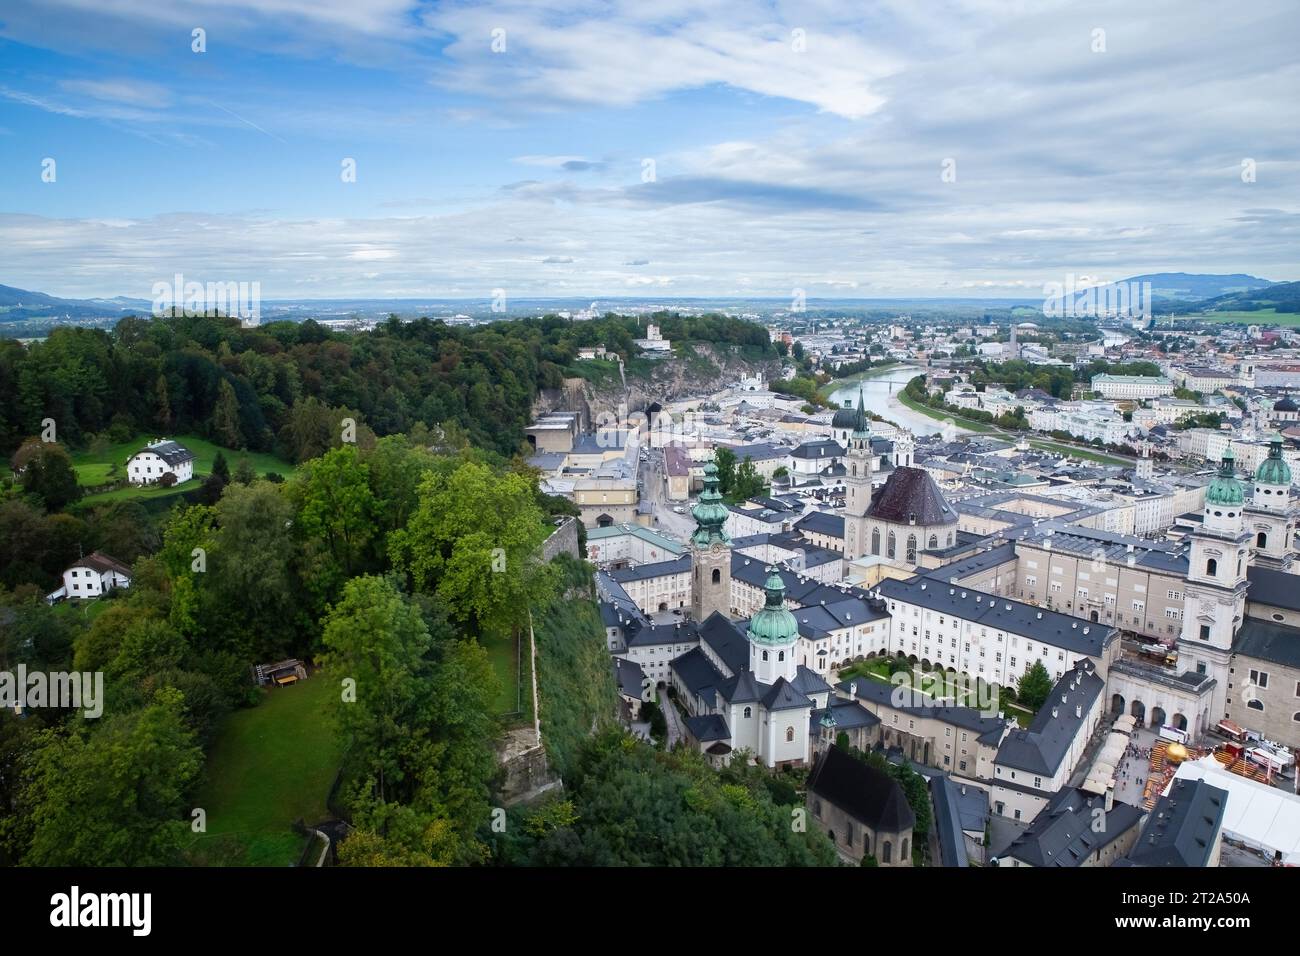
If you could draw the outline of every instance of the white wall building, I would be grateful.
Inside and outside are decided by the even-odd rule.
[[[172,440],[160,439],[148,444],[145,448],[131,456],[127,461],[127,472],[130,483],[139,485],[156,483],[167,474],[174,475],[176,485],[189,480],[193,477],[195,457],[187,448]]]

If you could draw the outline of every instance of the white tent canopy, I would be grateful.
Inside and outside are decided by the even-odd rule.
[[[1258,850],[1271,859],[1280,852],[1282,862],[1287,865],[1300,866],[1300,797],[1226,771],[1212,755],[1195,761],[1187,761],[1180,765],[1174,779],[1204,780],[1210,785],[1228,792],[1223,825],[1223,836]]]

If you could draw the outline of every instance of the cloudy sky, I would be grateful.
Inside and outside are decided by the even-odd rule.
[[[1244,272],[1279,280],[1300,278],[1300,6],[1293,0],[1099,0],[866,0],[732,3],[703,0],[424,3],[402,0],[4,0],[0,15],[0,283],[68,296],[127,295],[146,299],[157,280],[260,281],[263,297],[487,297],[495,287],[515,296],[724,295],[893,296],[1041,296],[1044,283],[1086,276],[1110,280],[1153,271]]]

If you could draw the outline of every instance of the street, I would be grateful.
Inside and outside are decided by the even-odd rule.
[[[675,502],[669,501],[666,496],[667,483],[664,473],[663,451],[643,446],[647,452],[647,457],[639,462],[639,471],[641,490],[641,500],[653,506],[657,529],[684,543],[695,529],[694,521],[690,514],[691,501]],[[682,507],[686,513],[680,515],[673,512],[673,507]]]

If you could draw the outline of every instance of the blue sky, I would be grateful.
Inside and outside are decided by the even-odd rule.
[[[1247,272],[1275,279],[1300,279],[1300,67],[1293,51],[1300,11],[1290,0],[1260,0],[1225,11],[1220,3],[1156,0],[1148,3],[969,0],[767,3],[687,2],[416,3],[409,0],[175,0],[6,0],[0,25],[0,283],[59,294],[148,296],[152,284],[180,272],[195,279],[259,281],[265,298],[489,295],[743,295],[808,296],[1040,295],[1044,284],[1071,276],[1113,279],[1148,271]],[[356,160],[356,182],[341,182],[341,162]],[[206,30],[206,52],[191,51],[193,29]],[[42,182],[44,159],[56,160],[56,181]],[[1244,161],[1253,160],[1254,182],[1242,181]]]

